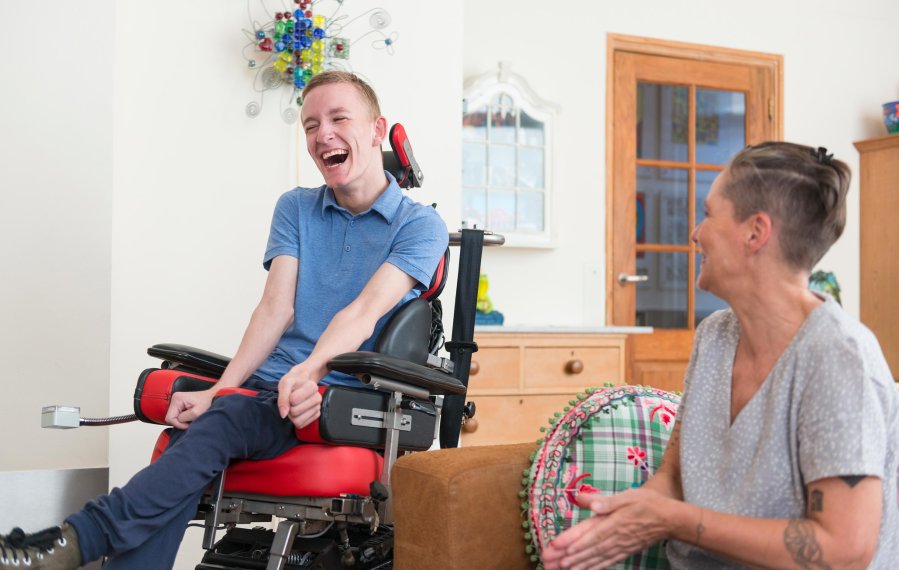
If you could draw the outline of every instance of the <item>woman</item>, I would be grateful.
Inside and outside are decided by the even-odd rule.
[[[843,312],[836,302],[808,290],[809,271],[842,233],[846,215],[845,198],[850,178],[848,167],[821,149],[772,141],[740,151],[712,186],[705,203],[705,218],[691,236],[703,254],[697,285],[727,301],[731,308],[708,317],[698,328],[685,382],[686,390],[677,423],[659,470],[645,486],[610,497],[583,494],[578,501],[596,515],[561,534],[542,554],[546,569],[604,568],[656,542],[669,539],[667,550],[672,567],[688,569],[751,566],[769,568],[899,568],[899,513],[897,509],[897,443],[899,436],[896,387],[873,333]]]

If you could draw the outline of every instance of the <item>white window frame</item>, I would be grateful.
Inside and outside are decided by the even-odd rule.
[[[553,136],[554,121],[559,108],[556,104],[546,101],[539,97],[522,77],[509,71],[505,63],[501,62],[497,70],[470,79],[465,82],[463,94],[463,116],[469,111],[489,106],[494,97],[500,94],[506,94],[511,98],[517,111],[524,111],[532,118],[542,123],[544,127],[544,153],[543,192],[544,198],[543,221],[543,230],[539,232],[521,232],[504,229],[497,229],[506,239],[504,247],[518,247],[551,248],[555,246],[555,235],[553,229],[553,180],[552,176]],[[486,192],[490,192],[490,160],[489,139],[484,143],[488,145],[485,168],[487,173]],[[516,177],[518,148],[523,147],[534,148],[527,145],[522,145],[517,139],[513,145],[516,149]],[[519,191],[533,191],[533,189],[518,187],[516,180],[516,210],[518,202],[517,195]],[[516,112],[516,134],[519,127],[520,113]],[[494,229],[486,226],[487,230]],[[465,187],[463,182],[462,193]]]

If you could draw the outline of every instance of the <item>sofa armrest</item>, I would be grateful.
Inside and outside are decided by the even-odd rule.
[[[501,568],[505,570],[530,570],[531,564],[527,554],[518,493],[522,488],[522,472],[530,467],[530,455],[536,448],[536,444],[516,444],[512,445],[475,446],[406,455],[398,459],[392,471],[393,502],[395,521],[394,552],[396,570],[413,570],[421,567],[424,562],[429,570],[458,570],[474,568]]]

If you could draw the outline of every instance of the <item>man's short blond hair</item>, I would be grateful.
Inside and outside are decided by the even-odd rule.
[[[340,71],[326,71],[313,76],[303,89],[301,98],[305,99],[311,91],[320,86],[337,83],[347,83],[354,86],[368,105],[373,119],[379,117],[381,113],[378,99],[376,94],[371,86],[352,72]]]

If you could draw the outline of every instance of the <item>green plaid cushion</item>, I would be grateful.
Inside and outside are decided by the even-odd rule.
[[[574,503],[573,491],[597,490],[602,494],[609,495],[643,485],[658,467],[673,426],[680,399],[677,395],[648,387],[632,386],[614,386],[582,394],[564,414],[556,414],[545,438],[536,452],[525,482],[526,536],[533,561],[537,562],[544,547],[557,535],[592,514]],[[662,545],[656,545],[614,566],[623,569],[664,569],[669,568]]]

